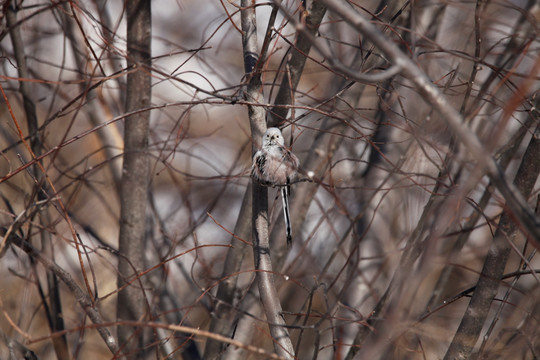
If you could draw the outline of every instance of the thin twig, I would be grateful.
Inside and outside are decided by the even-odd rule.
[[[18,236],[12,233],[6,241],[10,243],[14,244],[40,263],[53,273],[63,282],[64,282],[72,293],[79,304],[94,324],[98,326],[97,328],[100,335],[105,342],[111,353],[116,354],[119,348],[115,339],[107,327],[102,326],[103,322],[102,318],[92,299],[88,295],[73,279],[70,274],[58,265],[49,259],[45,257],[36,249],[30,244],[22,239]],[[4,228],[0,230],[4,233]]]
[[[361,16],[357,11],[338,0],[319,0],[335,13],[339,15],[348,23],[354,27],[376,45],[393,64],[399,66],[402,70],[401,74],[415,85],[417,89],[424,97],[425,101],[432,105],[446,122],[455,135],[469,150],[471,157],[477,164],[477,171],[486,172],[495,186],[505,198],[507,205],[525,229],[531,234],[533,239],[532,243],[535,247],[540,249],[540,221],[514,184],[509,182],[491,154],[487,153],[475,133],[465,124],[461,115],[447,100],[423,71],[392,42],[380,33],[377,28]],[[535,67],[531,73],[530,82],[534,80],[534,75],[540,67],[540,57]]]

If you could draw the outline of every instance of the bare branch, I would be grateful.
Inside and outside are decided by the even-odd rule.
[[[346,21],[373,42],[388,58],[394,64],[402,69],[402,75],[414,84],[418,91],[424,96],[426,101],[434,107],[446,121],[453,132],[455,137],[467,147],[473,160],[477,162],[478,170],[487,173],[495,186],[502,194],[506,200],[509,208],[527,231],[536,239],[540,239],[540,221],[536,215],[530,208],[526,201],[515,186],[507,181],[505,176],[492,156],[486,152],[479,140],[463,121],[463,117],[459,113],[445,98],[433,83],[421,69],[392,42],[387,40],[377,29],[352,8],[337,0],[318,0],[327,5],[329,9],[338,14]],[[534,247],[540,248],[540,243],[534,239]],[[536,65],[540,66],[540,59]]]
[[[13,233],[9,235],[9,239],[5,239],[3,240],[14,244],[20,248],[47,268],[47,270],[55,274],[60,280],[66,284],[81,307],[95,325],[98,325],[98,332],[108,347],[112,354],[117,354],[119,349],[115,339],[107,327],[101,325],[103,324],[103,320],[93,301],[73,279],[69,273],[52,261],[44,256],[30,244]],[[1,232],[4,232],[3,227]]]
[[[133,267],[137,273],[144,268],[146,210],[149,179],[149,169],[148,136],[150,115],[149,111],[143,111],[126,118],[124,134],[124,153],[121,190],[121,204],[119,246],[119,251],[122,255],[119,259],[118,285],[122,286],[133,274]],[[149,108],[151,96],[151,79],[148,73],[151,62],[151,0],[128,1],[126,6],[128,46],[128,66],[134,65],[135,71],[129,73],[127,79],[126,112]],[[145,317],[145,309],[144,292],[135,286],[129,286],[118,294],[117,311],[119,319],[128,319],[139,320]],[[142,336],[133,336],[134,330],[124,326],[119,331],[119,341],[124,345],[128,343],[127,349],[133,350],[142,344]]]
[[[469,358],[479,337],[500,284],[511,249],[510,243],[514,241],[518,228],[509,213],[505,212],[502,216],[486,259],[473,295],[452,342],[445,355],[445,360]],[[540,174],[540,125],[538,125],[530,141],[515,178],[514,183],[524,197],[528,198]]]
[[[274,340],[274,347],[277,354],[287,359],[294,359],[294,349],[286,328],[279,297],[274,284],[268,229],[268,192],[266,187],[260,185],[253,179],[252,184],[253,188],[252,219],[254,262],[261,301],[269,324],[271,334]],[[258,46],[257,41],[255,9],[250,0],[242,0],[241,22],[243,34],[242,40],[243,45],[245,73],[252,75],[245,94],[247,101],[262,102],[262,86],[259,73],[252,73],[257,62]],[[262,135],[266,129],[264,109],[259,106],[247,106],[253,141],[253,152],[260,147]]]
[[[305,19],[305,26],[302,26],[303,31],[297,33],[296,43],[292,48],[292,52],[291,57],[287,64],[289,71],[286,72],[281,82],[279,90],[274,101],[274,105],[270,112],[269,127],[277,126],[285,121],[289,109],[280,106],[283,105],[288,105],[292,104],[292,96],[295,92],[303,72],[304,66],[311,48],[314,44],[313,39],[318,30],[326,11],[326,6],[319,2],[313,1]],[[285,11],[285,15],[290,19],[292,18]],[[279,7],[281,0],[275,2]]]
[[[21,81],[19,90],[22,95],[30,141],[30,153],[35,157],[41,155],[42,151],[42,144],[38,128],[38,118],[36,110],[36,106],[32,98],[29,82]],[[11,29],[10,34],[18,67],[18,74],[21,79],[29,78],[29,72],[27,64],[23,41],[20,30],[20,26],[16,26],[16,10],[17,4],[14,2],[5,6],[7,7],[6,15],[7,24]],[[64,328],[64,320],[62,314],[62,310],[58,280],[54,274],[48,272],[47,277],[47,285],[50,300],[48,306],[46,299],[42,296],[45,308],[47,310],[49,325],[52,331],[62,331]],[[36,185],[33,196],[37,197],[38,202],[47,199],[49,185],[46,180],[47,175],[42,166],[39,162],[33,168],[33,173],[36,180]],[[65,336],[58,338],[52,340],[58,359],[67,359],[69,355],[67,343]],[[40,242],[47,255],[51,257],[54,262],[54,253],[50,234],[46,230],[40,233]],[[51,222],[49,213],[45,210],[42,216],[38,218],[43,227],[47,227]]]
[[[524,151],[538,138],[539,38],[537,1],[476,2],[313,0],[225,1],[201,3],[165,0],[152,12],[153,24],[136,25],[136,16],[150,17],[149,2],[133,1],[27,2],[7,1],[0,16],[0,108],[12,119],[0,128],[0,228],[8,229],[0,246],[0,288],[11,289],[3,295],[0,313],[9,324],[3,341],[0,332],[0,357],[78,358],[101,357],[240,359],[245,357],[407,359],[443,358],[454,337],[454,354],[490,358],[538,358],[538,303],[537,234],[525,225],[528,215],[515,212],[522,205],[509,182],[523,162],[533,184],[537,157]],[[266,128],[277,125],[283,132],[285,145],[299,157],[299,177],[291,182],[289,216],[282,216],[279,188],[252,183],[249,169]],[[11,239],[13,235],[32,246],[51,267],[22,252]],[[99,328],[108,329],[115,345],[92,340]],[[284,218],[288,220],[295,245],[286,249]],[[539,191],[538,183],[530,190],[529,207]],[[81,306],[75,289],[77,284],[84,295]],[[67,274],[76,284],[63,285]],[[64,322],[63,328],[53,324],[54,317]],[[505,262],[507,274],[498,277]]]

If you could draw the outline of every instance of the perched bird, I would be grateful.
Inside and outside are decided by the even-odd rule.
[[[281,187],[281,191],[286,229],[287,243],[290,247],[292,239],[289,206],[290,184],[297,177],[299,165],[299,160],[289,149],[284,146],[284,139],[281,132],[278,128],[268,128],[262,138],[262,146],[255,154],[253,158],[252,175],[258,182],[265,185]]]

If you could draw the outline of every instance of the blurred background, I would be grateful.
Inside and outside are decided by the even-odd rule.
[[[287,250],[278,190],[269,188],[269,217],[274,279],[298,359],[340,359],[351,358],[443,359],[464,314],[501,223],[506,201],[479,169],[477,162],[411,82],[398,75],[376,83],[361,83],[339,72],[334,65],[340,63],[358,74],[382,71],[390,65],[375,46],[333,12],[320,8],[322,20],[315,29],[310,22],[318,3],[294,1],[273,2],[255,1],[258,44],[269,41],[262,69],[264,104],[270,126],[279,126],[304,171],[314,171],[317,180],[292,185],[293,247]],[[3,98],[0,104],[0,224],[4,237],[0,247],[0,358],[115,358],[79,303],[78,295],[49,268],[4,235],[10,233],[31,244],[37,252],[70,275],[93,302],[113,336],[123,324],[117,313],[118,243],[127,75],[133,68],[128,66],[125,1],[42,1],[4,1],[0,21],[0,82]],[[138,320],[144,339],[131,355],[140,358],[265,358],[260,354],[218,341],[212,351],[205,335],[158,330],[154,323],[179,325],[215,332],[273,353],[273,345],[255,281],[249,205],[242,211],[243,198],[251,195],[252,136],[244,94],[249,77],[245,75],[239,1],[161,0],[152,2],[151,98],[148,144],[150,167],[145,229],[144,267],[138,274],[148,313]],[[534,1],[466,2],[462,1],[350,1],[347,5],[369,20],[428,75],[503,169],[509,182],[514,179],[538,124],[540,6]],[[536,359],[540,354],[539,258],[513,214],[509,226],[501,230],[510,251],[508,261],[499,264],[505,274],[473,352],[481,359]],[[314,29],[315,46],[308,55],[294,50],[303,28]],[[300,78],[286,104],[275,99],[294,71]],[[537,174],[531,172],[532,190],[525,196],[534,210],[538,197]],[[224,307],[217,289],[232,285],[230,304]],[[278,12],[268,37],[266,32],[274,6]],[[237,262],[235,274],[224,271],[232,260]],[[304,57],[305,67],[298,69],[293,60]],[[231,260],[231,240],[239,257]],[[64,331],[52,325],[61,317]]]

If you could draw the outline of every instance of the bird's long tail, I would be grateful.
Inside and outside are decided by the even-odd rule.
[[[289,203],[290,187],[289,185],[281,187],[281,191],[282,199],[284,216],[286,228],[287,244],[288,247],[290,247],[292,243],[291,228],[290,214],[289,209]]]

